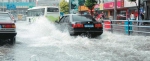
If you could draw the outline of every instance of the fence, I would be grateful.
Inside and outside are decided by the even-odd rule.
[[[140,20],[142,21],[138,20],[140,21],[130,20],[104,20],[104,24],[103,22],[104,26],[104,29],[107,30],[111,31],[112,33],[116,31],[119,32],[117,31],[122,31],[120,32],[128,35],[135,35],[139,34],[142,35],[146,35],[146,36],[150,35],[150,24],[145,25],[141,25],[141,23],[150,23],[150,20]]]

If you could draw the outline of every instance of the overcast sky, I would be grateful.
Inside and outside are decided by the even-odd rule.
[[[69,2],[69,0],[65,0],[68,2]]]

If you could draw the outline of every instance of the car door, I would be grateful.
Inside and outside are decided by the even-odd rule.
[[[63,26],[65,27],[63,27],[64,31],[68,31],[69,23],[69,16],[66,16],[63,22]]]
[[[59,28],[62,32],[64,30],[65,26],[65,20],[66,16],[64,16],[60,19],[59,24]]]

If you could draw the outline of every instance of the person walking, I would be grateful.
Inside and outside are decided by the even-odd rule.
[[[132,12],[130,16],[130,21],[128,22],[129,26],[129,30],[132,30],[132,25],[136,23],[134,23],[135,19],[135,16],[133,12]],[[132,32],[131,31],[131,33],[132,33]]]
[[[142,19],[143,21],[144,17],[144,14],[142,13],[138,16],[137,17],[137,24],[139,25],[143,25]]]
[[[135,20],[135,18],[134,13],[131,13],[130,18],[131,20]]]

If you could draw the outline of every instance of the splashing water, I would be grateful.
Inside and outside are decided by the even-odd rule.
[[[95,39],[90,39],[86,37],[79,37],[81,36],[75,37],[71,37],[67,32],[63,32],[59,31],[55,25],[45,18],[43,17],[41,17],[34,22],[35,23],[30,24],[19,22],[21,23],[17,23],[18,27],[18,34],[17,36],[21,43],[26,43],[28,47],[31,47],[38,48],[38,50],[36,49],[37,54],[39,51],[41,55],[45,57],[47,56],[52,58],[49,58],[53,61],[150,61],[150,47],[149,49],[150,43],[150,39],[147,35],[147,37],[143,36],[130,36],[117,34],[113,34],[105,31],[104,32],[99,38]]]

